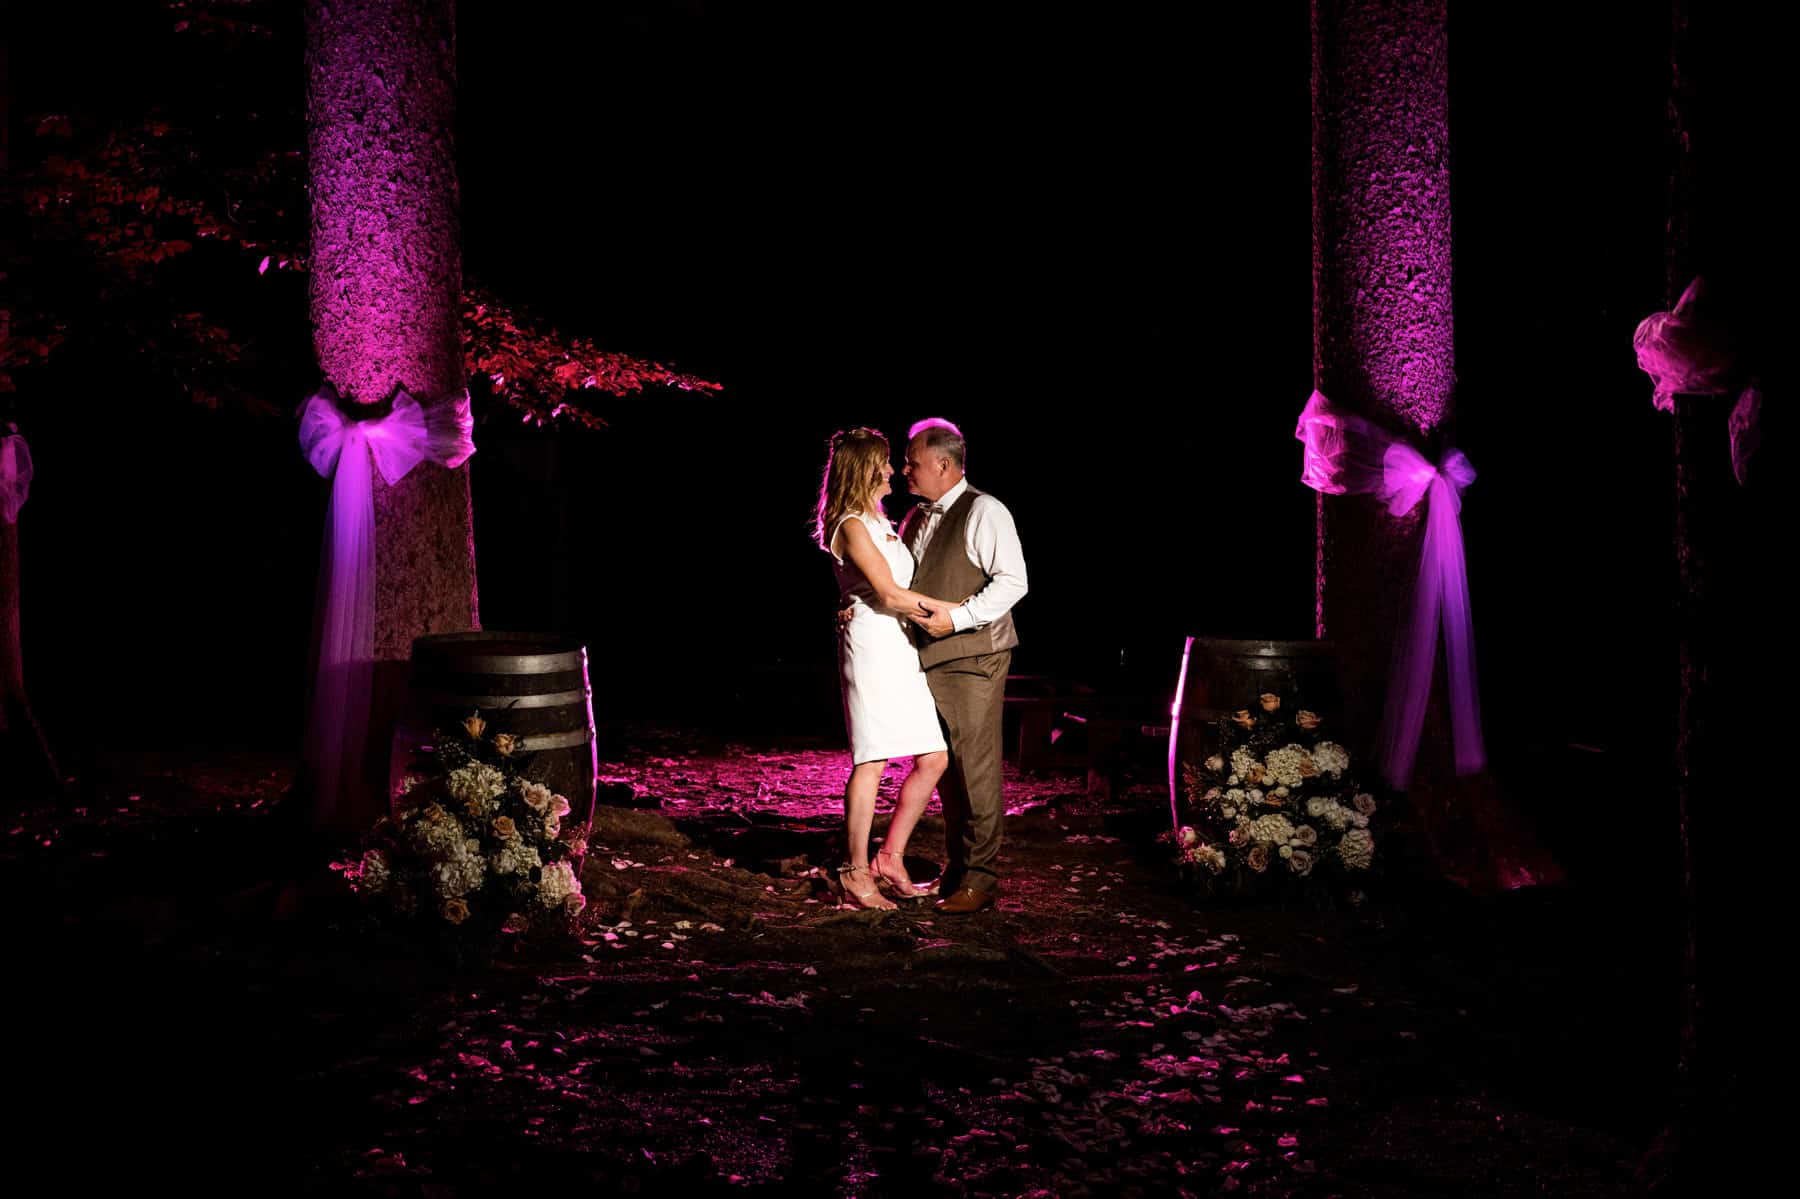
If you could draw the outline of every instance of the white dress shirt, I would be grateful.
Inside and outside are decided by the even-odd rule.
[[[974,499],[965,527],[965,551],[970,562],[991,578],[988,584],[965,604],[950,610],[953,628],[959,632],[985,626],[1006,613],[1027,593],[1028,585],[1025,564],[1014,520],[1004,504],[985,492]],[[921,561],[945,511],[960,500],[970,485],[965,477],[934,504],[921,501],[915,520],[925,521],[916,541],[916,553]]]

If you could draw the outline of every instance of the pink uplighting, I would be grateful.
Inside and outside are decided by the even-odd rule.
[[[1167,769],[1172,824],[1178,831],[1180,826],[1178,805],[1177,770],[1180,718],[1192,646],[1195,638],[1189,635],[1185,640],[1174,698],[1171,707],[1171,722]]]

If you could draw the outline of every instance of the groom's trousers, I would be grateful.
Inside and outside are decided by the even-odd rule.
[[[992,891],[998,882],[998,858],[1003,836],[1002,759],[1002,727],[1004,690],[1012,652],[1008,650],[939,662],[925,671],[950,748],[951,761],[938,786],[946,825],[946,884]]]

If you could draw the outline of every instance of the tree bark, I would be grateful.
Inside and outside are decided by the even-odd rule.
[[[460,337],[461,272],[458,186],[452,131],[455,90],[455,38],[452,0],[309,0],[307,11],[308,150],[311,205],[311,312],[318,363],[358,416],[380,415],[400,387],[427,406],[461,398],[465,383]],[[391,488],[376,475],[376,663],[366,790],[344,805],[324,804],[333,824],[359,830],[384,810],[388,783],[386,745],[403,694],[412,640],[420,635],[479,627],[469,471],[422,463]]]
[[[1447,41],[1445,0],[1407,0],[1396,5],[1357,0],[1316,0],[1312,11],[1314,383],[1333,402],[1415,440],[1429,441],[1450,418],[1454,367],[1452,336]],[[1337,640],[1344,652],[1346,695],[1381,695],[1401,599],[1409,594],[1416,570],[1422,511],[1394,520],[1363,499],[1319,497],[1316,635]],[[1366,743],[1373,719],[1355,730]],[[1352,706],[1378,713],[1378,703]]]
[[[1454,372],[1452,297],[1447,13],[1445,0],[1314,0],[1312,16],[1314,385],[1332,401],[1414,442],[1435,459],[1452,415]],[[1417,576],[1425,507],[1398,519],[1367,498],[1320,495],[1317,508],[1315,633],[1339,646],[1347,740],[1367,755],[1381,712],[1395,636]],[[1421,782],[1450,775],[1443,704],[1434,699],[1415,771]]]

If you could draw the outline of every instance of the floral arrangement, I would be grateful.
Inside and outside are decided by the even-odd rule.
[[[1281,697],[1266,693],[1259,697],[1258,710],[1241,709],[1220,723],[1220,749],[1199,765],[1183,764],[1190,822],[1162,834],[1175,845],[1177,863],[1208,891],[1227,886],[1242,892],[1282,885],[1281,881],[1339,879],[1355,883],[1366,877],[1374,861],[1375,836],[1371,826],[1379,807],[1373,794],[1359,789],[1350,771],[1351,757],[1341,745],[1319,736],[1323,718],[1305,709],[1284,716]]]
[[[460,956],[470,948],[491,944],[500,933],[564,927],[586,907],[576,867],[586,852],[584,827],[563,838],[562,819],[571,812],[568,799],[523,776],[515,756],[522,748],[520,739],[507,733],[485,738],[486,722],[475,712],[452,734],[440,732],[400,787],[392,813],[378,821],[368,835],[361,859],[343,870],[357,892],[375,906],[380,916],[419,925],[445,939]]]

